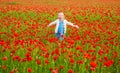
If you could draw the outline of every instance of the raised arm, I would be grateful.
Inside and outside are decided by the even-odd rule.
[[[56,20],[52,22],[47,26],[49,27],[56,24]]]
[[[68,22],[66,19],[66,24],[71,26],[74,27],[79,28],[79,26],[78,25],[74,25],[74,23]]]

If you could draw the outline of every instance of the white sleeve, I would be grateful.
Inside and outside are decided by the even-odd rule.
[[[66,24],[71,26],[75,26],[73,24],[75,23],[68,22],[66,19]]]
[[[51,26],[56,24],[57,20],[56,20],[52,22],[47,26]]]

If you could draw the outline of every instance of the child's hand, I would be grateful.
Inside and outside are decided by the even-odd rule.
[[[48,24],[47,27],[50,27]]]
[[[79,26],[77,25],[74,26],[77,28],[79,28]]]

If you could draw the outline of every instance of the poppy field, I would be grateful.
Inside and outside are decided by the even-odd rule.
[[[120,1],[118,0],[83,0],[85,1],[79,0],[33,0],[35,1],[29,0],[19,0],[21,1],[13,0],[1,0],[0,3],[0,73],[120,73]],[[80,27],[79,29],[73,27],[67,26],[67,32],[62,41],[57,39],[54,32],[55,26],[49,27],[48,29],[47,25],[51,22],[57,19],[57,14],[62,11],[63,13],[64,11],[65,17],[68,21],[72,22]]]

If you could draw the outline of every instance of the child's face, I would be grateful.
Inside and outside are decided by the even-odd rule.
[[[59,13],[58,15],[58,19],[63,20],[64,18],[64,14],[63,13]]]

